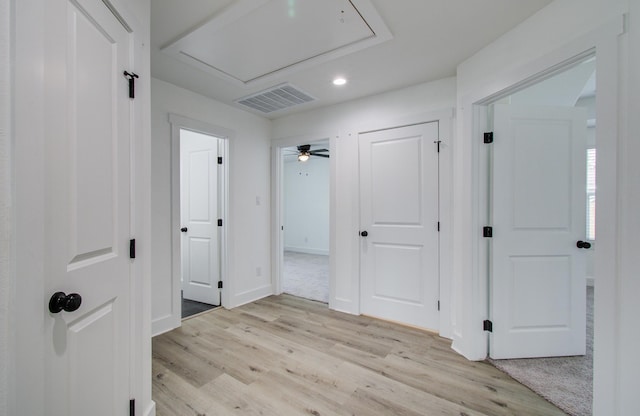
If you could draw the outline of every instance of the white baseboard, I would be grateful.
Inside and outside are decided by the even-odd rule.
[[[233,308],[255,301],[271,295],[273,294],[273,289],[271,284],[252,290],[234,295],[231,300],[231,304],[229,309]]]
[[[307,254],[320,255],[329,255],[329,250],[311,248],[301,247],[297,247],[285,246],[283,251],[288,251]]]
[[[154,401],[151,401],[151,402],[147,408],[144,413],[144,416],[155,416],[156,414],[156,405]]]
[[[152,321],[152,337],[159,335],[172,330],[181,326],[181,316],[176,317],[172,315],[168,315],[161,318]]]

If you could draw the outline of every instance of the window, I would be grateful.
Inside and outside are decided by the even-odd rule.
[[[595,240],[595,208],[596,186],[596,148],[589,148],[587,151],[587,181],[586,185],[587,201],[587,205],[586,238],[591,241]]]

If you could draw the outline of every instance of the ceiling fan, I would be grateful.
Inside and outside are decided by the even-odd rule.
[[[317,149],[311,150],[311,145],[305,144],[307,145],[301,145],[297,146],[297,152],[298,161],[304,162],[308,160],[312,156],[328,158],[331,157],[327,153],[330,151],[327,149]]]

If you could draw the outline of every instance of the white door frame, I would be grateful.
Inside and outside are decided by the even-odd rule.
[[[284,219],[283,215],[284,209],[283,197],[284,193],[284,181],[283,177],[284,167],[283,149],[294,146],[324,141],[329,141],[329,154],[333,156],[335,149],[334,142],[331,135],[325,136],[298,136],[284,139],[274,140],[272,146],[272,229],[272,292],[277,295],[282,294],[284,241]],[[335,281],[335,267],[334,256],[335,244],[333,244],[334,233],[333,220],[335,211],[334,206],[334,184],[335,160],[332,156],[330,160],[329,199],[330,208],[329,221],[330,226],[329,235],[329,258],[330,262],[329,273],[329,307],[331,307],[333,297]]]
[[[488,174],[488,151],[482,143],[482,135],[486,127],[486,104],[501,96],[523,88],[557,72],[573,60],[595,52],[598,89],[597,109],[598,189],[596,228],[607,231],[598,234],[598,249],[595,253],[595,276],[608,276],[599,280],[595,304],[596,309],[595,336],[598,340],[598,349],[594,351],[594,415],[600,402],[603,411],[616,395],[617,350],[616,317],[611,309],[617,302],[616,254],[619,237],[617,180],[618,128],[618,38],[624,31],[623,16],[573,41],[549,54],[501,74],[499,82],[492,83],[460,98],[460,105],[469,112],[460,132],[461,146],[456,161],[463,182],[468,184],[467,190],[460,188],[458,201],[462,204],[469,200],[469,207],[455,207],[460,223],[454,237],[462,255],[470,254],[472,259],[459,266],[454,284],[461,288],[457,293],[457,326],[454,330],[453,348],[470,359],[481,360],[487,356],[487,335],[482,329],[482,321],[488,318],[488,245],[479,232],[489,219],[487,182]]]
[[[438,157],[438,205],[440,228],[438,239],[438,262],[439,296],[440,302],[438,334],[445,338],[452,338],[453,317],[452,312],[452,280],[453,232],[454,227],[452,210],[453,204],[453,158],[452,149],[455,144],[452,139],[455,133],[454,125],[455,113],[451,110],[443,110],[415,115],[386,126],[376,126],[372,129],[357,129],[358,133],[353,135],[357,138],[362,134],[377,131],[433,122],[438,122],[440,149]],[[357,284],[357,312],[352,312],[360,314],[360,251],[358,250],[356,259],[358,274],[356,278]],[[358,196],[355,208],[357,219],[356,223],[358,228],[360,223],[360,199]],[[359,229],[355,229],[353,234],[357,242],[357,247],[360,247]],[[359,177],[356,181],[356,188],[354,192],[359,193]],[[359,153],[359,138],[356,147],[356,152]]]
[[[181,249],[181,241],[180,192],[180,129],[188,130],[219,138],[221,142],[223,162],[221,176],[218,181],[221,187],[218,191],[218,195],[222,199],[220,203],[220,216],[223,220],[223,225],[220,237],[220,275],[226,287],[222,288],[221,306],[228,307],[230,298],[227,263],[228,252],[227,239],[230,234],[228,217],[229,189],[229,140],[232,140],[235,134],[232,130],[174,114],[169,114],[169,121],[171,128],[171,215],[172,279],[171,314],[167,319],[171,321],[166,325],[167,330],[179,327],[181,323]]]

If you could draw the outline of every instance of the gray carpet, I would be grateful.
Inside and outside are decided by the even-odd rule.
[[[572,416],[592,416],[593,352],[593,315],[594,287],[587,287],[587,317],[586,340],[586,356],[501,360],[488,360],[495,366],[528,387]]]
[[[329,297],[329,256],[308,254],[289,251],[284,251],[284,269],[282,287],[284,293],[312,300],[328,303]]]

